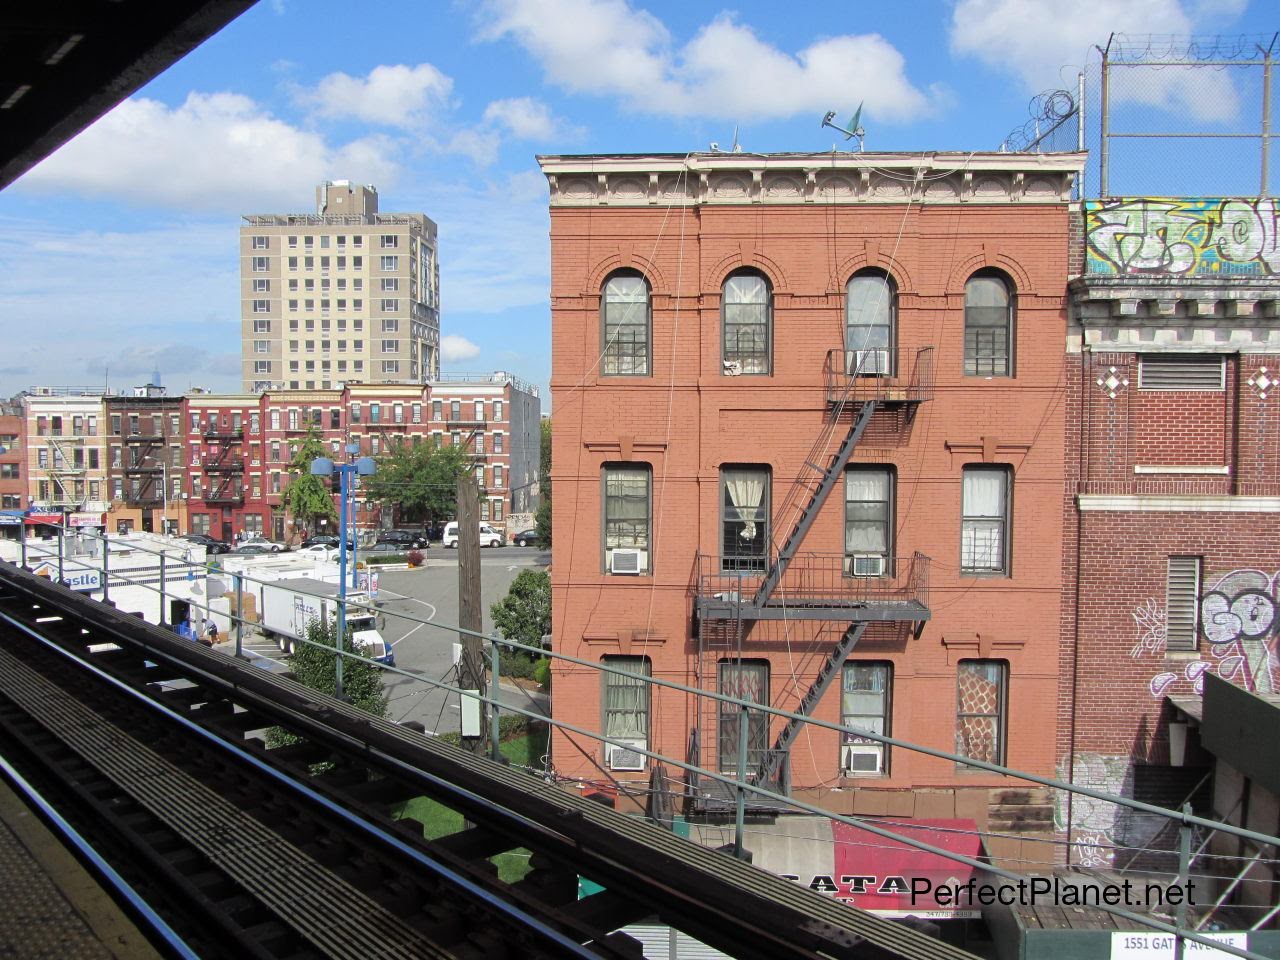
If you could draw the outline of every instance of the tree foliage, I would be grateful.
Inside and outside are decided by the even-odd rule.
[[[552,499],[551,476],[551,452],[552,426],[549,418],[544,418],[541,422],[539,483],[539,505],[535,513],[535,525],[540,545],[548,549],[552,543]]]
[[[495,625],[504,638],[535,646],[540,645],[542,637],[551,632],[551,594],[549,574],[545,571],[526,569],[520,572],[512,583],[505,598],[491,605],[491,615]]]
[[[313,427],[309,427],[306,437],[301,441],[296,452],[289,465],[291,478],[282,495],[281,504],[295,520],[302,522],[312,529],[319,519],[337,520],[337,511],[333,501],[329,478],[312,475],[310,471],[312,461],[320,457],[328,457],[332,455]]]
[[[458,479],[472,468],[465,445],[440,445],[436,439],[415,438],[415,442],[397,441],[377,459],[377,472],[361,481],[363,494],[385,507],[396,507],[401,521],[409,523],[433,522],[453,518],[456,513],[456,492]]]
[[[307,643],[299,643],[294,654],[288,658],[297,682],[331,697],[336,691],[336,619],[325,622],[314,620],[307,626]],[[379,718],[385,717],[388,703],[382,684],[382,671],[368,663],[346,657],[343,663],[343,695],[356,707]],[[273,728],[268,735],[268,744],[273,747],[298,742],[297,737],[280,728]],[[344,649],[355,653],[349,637]]]

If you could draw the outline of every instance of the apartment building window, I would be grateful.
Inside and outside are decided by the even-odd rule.
[[[493,421],[503,421],[504,404],[502,400],[493,400]]]
[[[475,434],[473,443],[474,447],[474,452],[477,454],[483,454],[485,451],[485,437],[484,433],[480,432]]]
[[[432,419],[439,422],[442,418],[442,401],[438,400],[432,400]]]
[[[347,267],[347,258],[344,256],[337,256],[335,259],[335,266],[337,270],[345,270]],[[345,280],[339,278],[339,289],[345,289]]]
[[[456,422],[461,420],[461,401],[457,400],[450,400],[450,420]]]
[[[380,256],[380,270],[388,272],[394,272],[398,270],[398,256],[390,255]]]
[[[362,235],[353,235],[352,240],[352,245],[355,247],[363,247],[363,239]]]
[[[112,495],[113,499],[118,501],[123,499],[123,479],[117,478],[112,481]]]
[[[603,472],[603,531],[604,569],[611,572],[617,565],[620,569],[625,561],[614,564],[614,552],[619,550],[638,551],[637,566],[641,574],[650,573],[650,560],[651,490],[649,466],[606,466]]]
[[[291,311],[297,311],[299,308],[299,301],[296,299],[288,299],[288,309]],[[290,329],[296,331],[297,329],[297,321],[290,321]]]
[[[322,311],[328,311],[330,308],[330,300],[326,298],[322,298],[320,301],[320,306]],[[327,330],[327,321],[325,326]]]
[[[291,360],[289,363],[289,371],[294,373],[299,372],[300,368],[300,363],[296,360]]]
[[[336,309],[340,312],[344,312],[347,308],[347,300],[340,298],[336,300]],[[345,329],[345,325],[341,323],[339,325],[339,330]]]
[[[299,429],[300,417],[300,411],[297,409],[288,409],[288,429],[291,431],[296,431]]]
[[[490,508],[489,510],[490,501],[486,500],[482,500],[480,503],[480,519],[487,522],[490,518]]]
[[[730,276],[724,283],[722,290],[722,355],[725,373],[742,374],[770,374],[771,303],[772,299],[768,281],[756,272],[741,272]]]
[[[320,256],[320,266],[322,271],[328,271],[330,267],[330,257],[326,256]]]
[[[254,353],[263,354],[270,353],[271,342],[267,340],[254,340]]]
[[[314,236],[305,236],[303,237],[305,247],[309,248],[313,248],[315,239]]]
[[[340,373],[346,373],[347,362],[344,360],[337,360],[337,371]]]
[[[419,425],[422,421],[422,403],[413,403],[411,406],[411,422]]]
[[[1005,733],[1007,726],[1007,708],[1008,662],[1000,660],[973,660],[959,660],[957,676],[957,723],[955,752],[964,757],[996,764],[1005,763]]]
[[[769,665],[767,661],[759,660],[725,659],[718,663],[718,690],[720,694],[755,704],[769,705]],[[718,771],[723,774],[737,776],[742,708],[735,704],[718,701]],[[752,774],[760,768],[768,743],[769,714],[748,708],[746,774]]]
[[[383,333],[393,333],[398,332],[398,318],[383,318],[381,322],[381,328]]]
[[[768,564],[771,473],[766,466],[722,467],[720,474],[721,497],[721,569],[725,571],[763,571]]]
[[[352,299],[352,310],[359,311],[363,309],[363,303],[362,299]],[[357,319],[353,321],[353,329],[357,331],[362,330],[362,320]]]
[[[291,248],[296,248],[298,244],[298,237],[295,235],[289,235],[288,238],[288,246]]]
[[[394,292],[398,291],[398,278],[392,277],[383,277],[380,282],[380,289],[384,292]]]
[[[254,235],[251,240],[251,248],[256,250],[261,249],[269,249],[269,238],[266,236]]]
[[[964,374],[971,376],[1010,376],[1012,372],[1012,347],[1013,311],[1012,284],[1001,274],[994,271],[980,271],[968,280],[965,287]]]
[[[363,258],[360,256],[352,257],[352,269],[359,270],[363,268]],[[357,291],[362,288],[362,280],[357,279],[353,281],[354,287]]]
[[[270,462],[280,462],[281,450],[281,445],[279,441],[272,441],[269,448]]]
[[[358,403],[352,403],[350,406],[350,423],[357,424],[361,422],[361,405]]]
[[[9,479],[11,480],[20,478],[20,465],[15,463],[0,464],[0,479]]]
[[[963,468],[962,510],[961,573],[1007,575],[1009,571],[1010,498],[1010,472],[1006,467],[990,465],[976,465]]]
[[[254,361],[254,374],[270,374],[272,365],[270,361]]]
[[[321,235],[319,239],[320,243],[320,247],[323,249],[328,249],[331,244],[331,237],[328,235]]]
[[[191,432],[198,432],[200,428],[200,412],[191,412],[189,415],[189,428]]]
[[[891,376],[895,374],[895,342],[898,294],[896,284],[888,274],[879,270],[865,270],[853,275],[846,287],[845,372],[854,375],[880,375]]]
[[[375,435],[370,438],[370,450],[371,454],[376,455],[380,453],[381,447],[381,437]]]
[[[249,414],[250,426],[250,432],[253,436],[260,432],[260,413],[254,412]]]
[[[493,433],[493,450],[495,454],[502,454],[504,451],[504,434],[500,433]]]
[[[399,350],[398,340],[392,339],[385,339],[381,341],[381,350],[385,353],[397,353]]]
[[[314,279],[309,278],[304,280],[303,285],[304,292],[314,292],[316,288]]]
[[[872,662],[849,662],[844,665],[842,675],[841,724],[884,736],[891,735],[891,709],[892,667],[890,663]],[[888,773],[889,747],[876,740],[845,731],[841,736],[840,757],[840,772],[845,775],[884,775]]]
[[[474,402],[474,414],[476,422],[485,422],[484,408],[484,404],[483,400],[478,400]]]
[[[47,470],[49,466],[49,448],[40,446],[37,450],[37,467],[42,470]]]
[[[299,266],[299,260],[297,256],[289,256],[287,260],[289,271],[297,271]]]
[[[496,521],[503,521],[504,505],[502,500],[495,500],[493,503],[493,519]]]
[[[398,374],[400,365],[398,360],[384,360],[381,365],[382,373],[387,374]]]
[[[269,417],[270,429],[275,430],[281,430],[281,411],[277,410],[271,410],[269,413]]]
[[[253,331],[255,334],[271,332],[271,320],[255,319],[253,322]]]
[[[20,509],[22,497],[18,495],[5,494],[0,497],[0,509]]]
[[[398,299],[381,299],[381,310],[388,312],[395,312],[399,310]]]
[[[271,474],[271,479],[270,492],[273,494],[280,494],[282,489],[281,479],[281,475],[278,471]]]
[[[122,426],[122,415],[118,414],[112,414],[110,419],[111,429],[111,433],[116,436],[120,435]]]
[[[845,550],[844,572],[846,576],[880,576],[890,573],[893,530],[894,472],[891,468],[859,466],[847,469],[845,477]]]
[[[378,403],[370,403],[370,423],[375,424],[379,423],[381,419],[381,405]]]
[[[648,282],[637,272],[621,272],[615,274],[605,283],[602,300],[602,351],[601,372],[605,375],[649,376],[650,334],[650,292]]]
[[[315,258],[311,256],[304,256],[303,261],[303,266],[305,270],[313,270],[315,265]]]
[[[258,293],[262,293],[269,292],[270,288],[270,281],[267,279],[259,278],[253,280],[253,292]]]
[[[251,268],[253,272],[267,272],[270,268],[270,258],[263,256],[254,256],[251,262]]]
[[[391,235],[381,235],[380,240],[380,246],[385,249],[398,247],[398,236],[393,234]]]
[[[495,489],[501,489],[504,484],[504,475],[503,466],[497,463],[493,468],[493,485]]]
[[[339,249],[345,248],[347,239],[345,235],[337,235],[336,240],[336,244]]]
[[[361,373],[363,370],[363,360],[354,360],[352,364],[353,366],[353,372],[357,373]]]
[[[603,689],[602,694],[603,734],[611,739],[636,743],[647,750],[650,724],[650,685],[647,681],[651,674],[651,663],[648,657],[607,655],[602,658],[602,664],[612,670],[601,671]],[[619,748],[605,743],[604,748],[607,757],[616,758]],[[645,763],[642,755],[639,762]]]

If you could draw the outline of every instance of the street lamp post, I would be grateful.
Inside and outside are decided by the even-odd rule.
[[[322,457],[312,460],[310,471],[313,476],[329,477],[336,471],[340,479],[339,537],[340,541],[339,554],[340,576],[338,598],[335,679],[335,694],[339,699],[343,699],[343,651],[345,646],[346,626],[347,568],[348,506],[352,489],[353,477],[372,475],[376,469],[374,460],[365,456],[349,464],[335,463],[331,458]]]
[[[358,568],[356,542],[358,538],[358,529],[351,531],[351,584],[353,588],[358,586]],[[346,444],[344,449],[349,458],[354,458],[360,453],[360,443],[352,441]],[[340,551],[345,554],[347,547],[344,532],[341,536]],[[356,505],[353,498],[352,509],[352,524],[355,525],[356,519],[354,515]],[[354,490],[350,491],[354,498]]]

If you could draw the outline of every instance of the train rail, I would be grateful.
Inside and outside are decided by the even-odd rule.
[[[639,945],[616,928],[652,916],[733,956],[752,958],[909,958],[957,960],[971,955],[904,925],[857,910],[531,777],[366,714],[297,684],[201,647],[6,564],[0,564],[0,725],[7,759],[42,790],[199,956],[304,957],[640,957]],[[430,840],[416,823],[396,819],[404,802],[424,795],[463,815],[468,827]],[[519,847],[530,851],[530,872],[513,884],[500,881],[491,858]],[[276,725],[300,738],[295,745],[268,750],[260,732]],[[578,898],[579,876],[604,886],[603,892]]]

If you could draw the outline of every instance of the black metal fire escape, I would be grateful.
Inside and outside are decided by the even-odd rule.
[[[124,490],[126,503],[137,506],[148,506],[161,503],[163,499],[163,492],[158,481],[162,482],[165,469],[162,462],[164,435],[153,431],[141,432],[135,431],[123,435],[124,454],[127,459],[122,471],[129,481]]]
[[[932,348],[919,349],[909,371],[900,371],[892,351],[829,351],[824,369],[826,412],[823,429],[805,459],[801,475],[774,516],[775,526],[790,532],[764,570],[744,576],[742,570],[722,571],[719,557],[698,557],[694,603],[702,651],[728,652],[734,635],[739,657],[744,653],[742,638],[754,622],[765,620],[839,621],[847,624],[794,713],[810,716],[871,622],[914,623],[917,634],[931,614],[928,605],[928,558],[919,553],[903,558],[885,557],[874,571],[858,570],[844,554],[801,553],[805,538],[832,491],[841,482],[851,457],[878,411],[902,430],[908,427],[920,403],[932,398]],[[790,719],[779,731],[771,747],[757,752],[753,781],[781,793],[787,792],[787,759],[803,722]],[[704,811],[721,809],[730,796],[726,785],[710,780],[701,786]],[[702,728],[708,719],[703,711],[691,742],[691,755],[701,752]],[[847,430],[833,451],[840,429],[847,424]],[[770,804],[753,801],[751,807],[768,808]],[[701,663],[704,679],[711,666]]]

